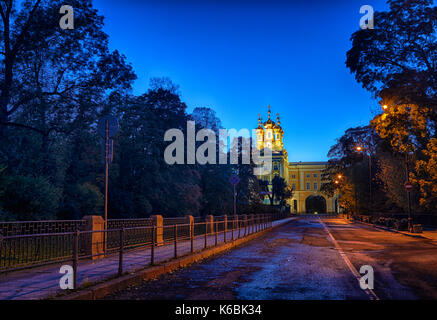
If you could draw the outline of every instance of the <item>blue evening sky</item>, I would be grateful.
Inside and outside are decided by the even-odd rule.
[[[105,31],[109,34],[111,48],[121,51],[133,66],[138,77],[133,91],[138,94],[146,92],[151,77],[168,77],[179,86],[183,101],[188,105],[188,113],[196,107],[208,106],[216,111],[225,129],[253,128],[257,126],[257,116],[260,112],[265,121],[267,117],[267,105],[272,105],[272,116],[280,112],[282,126],[285,132],[284,142],[289,154],[289,161],[326,161],[329,149],[348,127],[368,124],[378,106],[377,101],[357,83],[345,65],[346,52],[350,47],[350,35],[359,28],[360,6],[367,4],[372,5],[375,11],[387,10],[386,1],[376,0],[365,2],[356,0],[330,1],[270,1],[264,0],[216,1],[208,0],[198,1],[156,0],[146,1],[94,0],[94,5],[105,18]]]

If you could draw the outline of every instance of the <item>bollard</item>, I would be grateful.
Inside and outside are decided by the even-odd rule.
[[[120,230],[120,242],[119,259],[119,263],[118,276],[121,276],[123,272],[123,260],[124,242],[124,229],[123,226]]]
[[[152,235],[151,252],[151,260],[150,265],[154,266],[154,257],[155,249],[155,245],[156,229],[155,231],[156,226],[153,226],[152,229]]]
[[[78,230],[76,230],[75,234],[74,232],[73,243],[73,289],[76,289],[77,287],[77,273],[78,259],[79,241],[80,231]]]

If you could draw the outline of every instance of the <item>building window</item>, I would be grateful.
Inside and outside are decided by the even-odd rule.
[[[309,178],[310,178],[310,174],[307,174],[306,177]]]
[[[318,185],[317,182],[314,182],[314,190],[317,190]]]
[[[293,179],[297,177],[296,176],[295,174],[292,174],[292,177]]]
[[[313,177],[316,178],[317,178],[317,174],[313,174]]]
[[[310,184],[308,181],[306,184],[306,189],[309,190],[310,190]]]
[[[296,188],[295,183],[292,183],[292,189],[295,190],[296,190]]]

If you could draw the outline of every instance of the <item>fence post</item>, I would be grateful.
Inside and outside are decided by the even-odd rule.
[[[215,224],[215,234],[214,232],[215,236],[215,246],[217,246],[218,242],[218,222],[214,222]]]
[[[118,275],[121,276],[123,272],[123,260],[124,242],[124,228],[123,226],[120,230],[120,238],[119,238],[120,243],[119,258],[119,264]]]
[[[194,224],[193,222],[192,227],[190,225],[190,244],[191,246],[190,250],[192,254],[194,251]]]
[[[78,255],[79,247],[79,241],[80,231],[78,230],[75,231],[73,238],[73,289],[77,289],[77,273],[78,259],[79,253]]]
[[[153,265],[154,265],[154,257],[155,249],[156,239],[155,241],[156,233],[156,226],[153,226],[152,229],[152,235],[151,252],[151,260],[150,264]]]
[[[234,239],[234,232],[235,220],[235,216],[232,216],[232,221],[231,236],[231,241],[235,240]]]
[[[177,226],[175,223],[174,228],[174,258],[177,258]]]
[[[245,214],[243,215],[242,216],[243,224],[244,228],[244,232],[243,236],[244,238],[247,234],[247,215]]]
[[[208,231],[209,229],[209,234],[213,234],[214,232],[214,216],[212,215],[207,215],[205,218],[205,249],[207,246],[207,239]]]
[[[208,247],[207,246],[207,242],[208,228],[208,223],[205,222],[205,226],[204,241],[204,248]]]
[[[185,223],[189,224],[189,234],[191,245],[191,250],[190,248],[191,254],[194,250],[193,241],[193,237],[194,233],[192,229],[194,228],[194,217],[191,215],[186,215],[187,222]]]
[[[254,216],[255,215],[251,214],[249,216],[249,234],[252,234],[254,230]]]
[[[223,219],[224,223],[224,243],[226,243],[227,239],[226,240],[227,236],[227,215],[224,215],[224,221]]]

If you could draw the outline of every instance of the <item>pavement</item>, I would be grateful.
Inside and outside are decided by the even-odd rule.
[[[340,218],[299,217],[271,232],[233,250],[208,259],[172,273],[163,275],[155,281],[146,281],[139,285],[109,295],[104,299],[131,299],[135,300],[172,299],[203,300],[251,299],[260,300],[270,299],[301,300],[344,300],[437,299],[437,244],[433,237],[414,237],[344,220]],[[371,266],[374,271],[374,289],[363,291],[359,285],[359,269],[365,265]]]
[[[64,262],[47,266],[0,274],[0,300],[20,300],[41,299],[56,295],[62,291],[59,286],[59,282],[63,274],[59,273],[61,266],[68,263]],[[118,271],[119,258],[118,254],[113,254],[103,259],[93,260],[80,260],[77,273],[78,285],[83,287],[89,284],[98,282],[115,277]],[[131,273],[137,270],[146,268],[150,263],[150,248],[141,248],[136,250],[126,251],[123,258],[123,269],[125,273]],[[172,244],[155,248],[155,265],[174,258],[174,247]],[[178,242],[178,256],[190,254],[191,246],[190,240]],[[204,248],[204,236],[200,236],[193,241],[194,245],[194,251],[198,251]],[[289,218],[272,222],[272,226],[276,226],[287,223],[295,218]],[[215,235],[207,236],[207,246],[213,246],[215,242]],[[224,239],[224,235],[222,232],[218,237],[218,243],[222,243]],[[231,238],[231,230],[226,235],[228,242]],[[234,237],[238,237],[238,232],[234,232]]]

